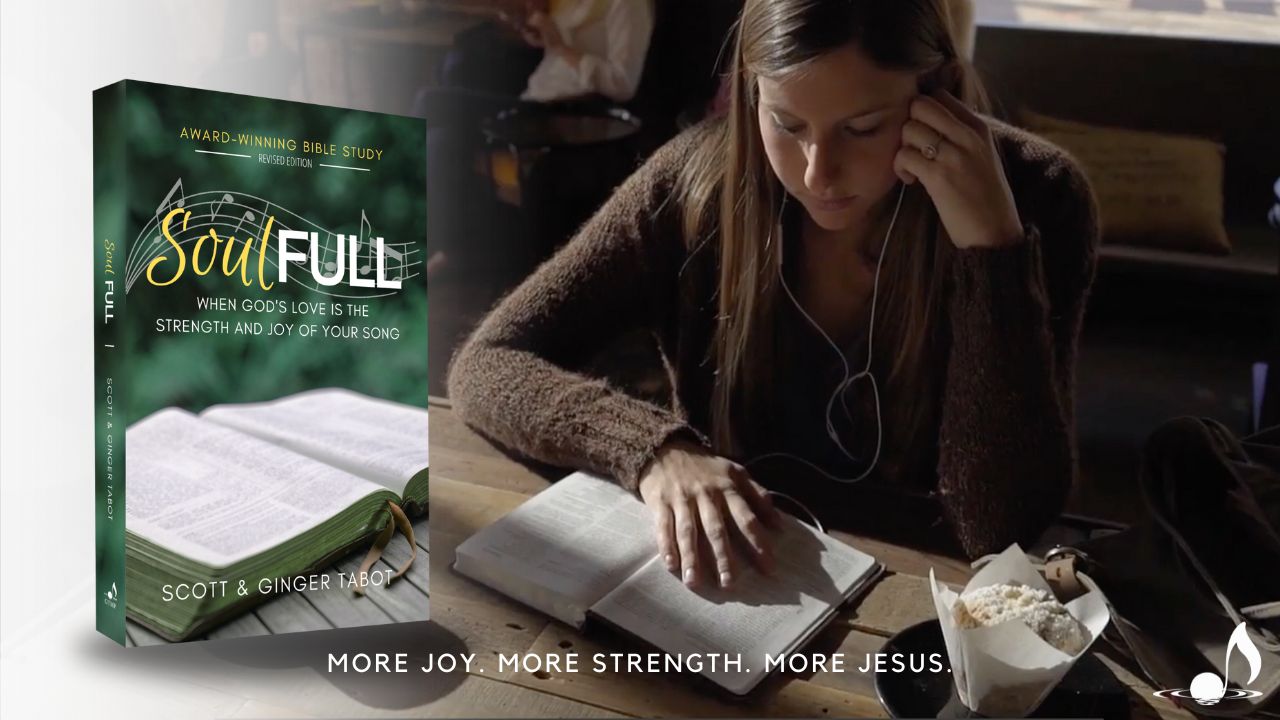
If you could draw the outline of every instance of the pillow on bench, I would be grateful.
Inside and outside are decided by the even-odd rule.
[[[1226,255],[1232,249],[1223,223],[1223,198],[1224,148],[1220,143],[1201,138],[1085,124],[1023,110],[1021,125],[1066,150],[1080,162],[1093,186],[1098,201],[1104,242]]]

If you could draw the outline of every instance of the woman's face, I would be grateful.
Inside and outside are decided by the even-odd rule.
[[[758,78],[758,119],[763,142],[771,167],[789,194],[801,202],[814,222],[823,229],[838,231],[861,225],[867,214],[899,182],[892,165],[901,144],[901,127],[909,117],[910,100],[918,93],[916,73],[878,68],[852,44],[817,58],[802,70],[776,78]]]

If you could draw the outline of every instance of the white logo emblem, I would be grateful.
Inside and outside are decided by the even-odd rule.
[[[119,596],[115,582],[113,581],[111,588],[104,593],[104,603],[113,609],[117,607],[117,600]]]
[[[1164,690],[1152,693],[1158,697],[1185,699],[1194,699],[1199,705],[1213,705],[1222,700],[1232,700],[1258,697],[1262,695],[1260,691],[1237,688],[1227,688],[1228,678],[1221,678],[1211,671],[1197,674],[1186,689]],[[1253,683],[1261,669],[1261,655],[1248,635],[1245,624],[1241,622],[1235,629],[1230,637],[1224,661],[1224,674],[1229,674],[1229,662],[1232,649],[1238,649],[1249,663],[1249,677],[1245,684]]]

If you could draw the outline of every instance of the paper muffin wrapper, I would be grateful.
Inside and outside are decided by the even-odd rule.
[[[958,694],[965,706],[982,714],[993,716],[1022,716],[1034,711],[1048,694],[1102,633],[1110,618],[1106,600],[1096,587],[1065,605],[1068,612],[1083,624],[1089,634],[1087,645],[1075,656],[1062,652],[1041,638],[1023,622],[1013,621],[994,626],[968,629],[957,626],[953,610],[960,595],[977,588],[1003,583],[1019,583],[1054,594],[1048,584],[1032,565],[1021,548],[1015,543],[997,556],[977,573],[959,594],[940,584],[930,569],[930,583]]]

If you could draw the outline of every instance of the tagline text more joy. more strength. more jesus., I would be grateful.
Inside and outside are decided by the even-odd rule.
[[[741,653],[693,653],[678,655],[653,652],[649,653],[625,652],[582,654],[570,652],[550,654],[528,653],[499,653],[496,658],[496,672],[611,673],[727,672],[752,672],[752,668]],[[934,673],[951,672],[940,653],[922,654],[881,653],[847,654],[842,653],[824,654],[785,653],[764,656],[761,671],[767,673],[779,670],[787,672]],[[484,673],[486,668],[478,662],[476,653],[448,653],[421,655],[406,653],[328,653],[328,672],[355,673]]]

